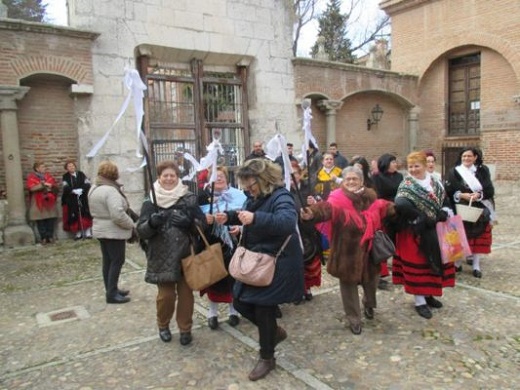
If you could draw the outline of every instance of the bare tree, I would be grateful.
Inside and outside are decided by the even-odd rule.
[[[298,42],[300,37],[301,30],[304,26],[315,18],[316,10],[316,6],[319,0],[294,0],[294,12],[295,16],[294,31],[293,44],[292,48],[293,52],[293,57],[297,55]]]

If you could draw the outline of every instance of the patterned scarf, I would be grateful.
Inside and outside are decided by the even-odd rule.
[[[430,185],[432,190],[429,191],[422,186],[419,181],[408,174],[403,180],[398,189],[396,197],[401,197],[409,200],[422,212],[430,219],[436,220],[438,213],[442,207],[445,197],[444,189],[443,188],[438,181],[434,180],[430,177]]]

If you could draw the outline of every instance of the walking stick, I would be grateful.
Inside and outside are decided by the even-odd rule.
[[[83,225],[81,208],[82,204],[80,198],[81,195],[77,195],[78,210],[79,218],[79,223],[81,231],[81,238],[85,238],[84,236],[84,232]]]
[[[214,190],[215,184],[214,180],[211,184],[210,197],[210,205],[209,214],[213,214],[213,210],[214,196]]]

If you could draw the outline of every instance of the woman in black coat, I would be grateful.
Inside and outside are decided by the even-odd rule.
[[[277,325],[276,314],[277,305],[297,301],[304,293],[302,252],[296,232],[296,226],[298,218],[293,196],[284,188],[280,166],[266,159],[251,159],[238,169],[237,176],[243,188],[250,193],[242,211],[231,211],[215,214],[217,223],[243,226],[241,245],[252,251],[275,255],[289,238],[288,242],[278,258],[272,283],[265,287],[256,287],[236,281],[234,287],[234,306],[242,315],[256,325],[259,333],[260,357],[256,365],[249,375],[250,380],[255,381],[266,376],[276,365],[274,356],[275,346],[287,337],[285,330]]]
[[[78,171],[74,161],[68,160],[64,166],[67,172],[62,177],[63,192],[61,200],[63,219],[63,230],[75,233],[75,239],[87,238],[92,239],[92,226],[93,222],[88,203],[88,193],[91,187],[91,183],[83,172]]]

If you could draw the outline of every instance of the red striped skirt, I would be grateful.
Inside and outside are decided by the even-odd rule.
[[[313,260],[309,262],[304,265],[304,279],[305,289],[307,290],[312,287],[317,287],[321,286],[322,265],[321,263],[320,256],[316,255]]]
[[[445,287],[453,287],[455,284],[455,268],[453,263],[444,264],[443,276],[432,273],[426,258],[419,250],[416,239],[411,232],[407,230],[398,233],[396,239],[396,249],[397,255],[394,257],[392,267],[392,280],[394,284],[400,284],[404,286],[405,292],[413,295],[436,296],[442,296],[442,289]]]
[[[473,254],[488,254],[491,252],[492,238],[492,225],[488,223],[486,226],[485,231],[479,236],[475,238],[468,238],[468,242],[470,247]]]

